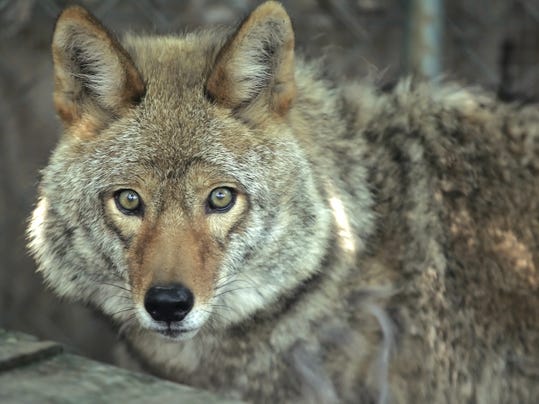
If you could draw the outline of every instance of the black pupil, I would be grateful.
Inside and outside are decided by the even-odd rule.
[[[225,187],[220,187],[222,188],[217,188],[213,190],[211,194],[208,202],[210,207],[219,211],[226,211],[229,207],[233,205],[233,195],[231,190]]]
[[[136,194],[132,192],[128,192],[127,195],[128,202],[132,205],[133,205],[134,201],[136,204],[137,196]]]
[[[131,190],[122,190],[116,197],[116,201],[119,207],[125,211],[132,212],[137,212],[139,208],[140,204],[140,197],[135,191]]]

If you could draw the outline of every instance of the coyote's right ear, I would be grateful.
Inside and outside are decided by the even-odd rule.
[[[144,93],[145,87],[141,76],[130,57],[118,42],[95,17],[80,6],[72,6],[63,11],[57,21],[53,37],[52,48],[54,65],[55,83],[54,102],[59,115],[67,126],[77,125],[83,126],[86,133],[95,132],[106,120],[117,116],[138,102]]]

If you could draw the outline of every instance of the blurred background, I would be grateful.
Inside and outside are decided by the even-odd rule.
[[[298,50],[310,57],[325,56],[326,64],[337,77],[369,77],[381,86],[389,85],[402,76],[413,74],[429,79],[440,77],[467,85],[481,86],[505,101],[515,100],[528,102],[539,98],[539,0],[336,0],[283,0],[295,26]],[[61,0],[0,0],[0,327],[19,330],[66,343],[82,354],[109,362],[116,336],[107,323],[91,310],[72,303],[60,301],[43,288],[40,277],[34,273],[34,264],[25,251],[25,225],[35,199],[40,167],[44,166],[58,138],[60,125],[52,106],[52,69],[49,45],[56,16],[69,2]],[[260,2],[253,0],[159,0],[117,1],[83,0],[77,3],[84,5],[116,33],[121,34],[127,30],[150,33],[184,32],[207,24],[229,24],[237,22]]]

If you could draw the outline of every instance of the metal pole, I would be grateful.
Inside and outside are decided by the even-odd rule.
[[[406,36],[405,55],[405,69],[408,74],[422,77],[429,80],[434,80],[440,75],[442,68],[442,64],[441,60],[442,50],[443,0],[408,0],[408,35]]]

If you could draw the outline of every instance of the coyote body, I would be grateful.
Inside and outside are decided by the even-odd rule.
[[[539,400],[539,107],[502,104],[487,95],[453,86],[432,86],[403,81],[384,93],[368,83],[336,83],[323,77],[318,66],[294,56],[294,37],[287,14],[277,2],[261,4],[236,30],[204,31],[179,37],[126,36],[120,44],[89,13],[75,6],[61,14],[54,33],[55,104],[66,131],[43,173],[38,203],[29,228],[30,248],[48,285],[61,295],[95,306],[116,321],[133,356],[147,369],[166,378],[256,402],[288,402],[531,403]]]

